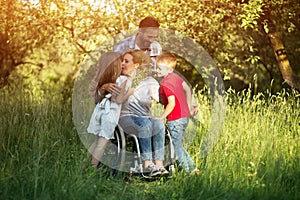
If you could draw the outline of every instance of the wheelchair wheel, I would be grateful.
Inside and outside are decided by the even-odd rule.
[[[167,127],[166,128],[166,133],[165,150],[165,164],[168,166],[166,167],[169,171],[169,172],[171,175],[175,173],[175,150],[173,145],[171,136],[169,131]]]
[[[120,175],[124,168],[126,143],[125,136],[123,131],[118,125],[115,129],[114,134],[114,139],[111,140],[106,148],[105,152],[104,153],[103,160],[101,160],[101,162],[110,168],[110,175],[113,177]]]

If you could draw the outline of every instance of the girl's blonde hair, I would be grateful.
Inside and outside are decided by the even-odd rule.
[[[98,69],[90,85],[90,95],[96,95],[101,86],[106,83],[115,83],[117,79],[121,74],[122,69],[121,66],[121,56],[119,53],[113,52],[108,52],[103,54],[102,54],[97,65]],[[107,92],[104,92],[106,93],[102,96],[105,96]]]

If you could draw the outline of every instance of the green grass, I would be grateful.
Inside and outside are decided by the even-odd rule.
[[[275,95],[267,94],[250,95],[250,90],[237,93],[229,90],[227,96],[226,118],[221,135],[216,145],[206,158],[199,158],[199,149],[210,123],[210,106],[207,97],[199,94],[201,113],[198,117],[203,125],[195,128],[191,122],[186,135],[186,146],[196,162],[202,174],[196,176],[189,176],[182,174],[168,180],[159,180],[152,182],[136,180],[126,184],[121,178],[112,179],[100,171],[94,172],[82,173],[82,160],[87,151],[79,138],[73,124],[71,102],[63,100],[62,95],[54,91],[29,90],[25,88],[5,88],[0,91],[0,186],[0,199],[152,199],[295,199],[300,199],[300,113],[300,94],[294,91],[283,91]],[[193,140],[188,139],[193,133],[197,133]]]

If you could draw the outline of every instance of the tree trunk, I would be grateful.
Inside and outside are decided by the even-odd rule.
[[[295,89],[300,89],[300,77],[297,76],[293,71],[287,58],[286,50],[282,41],[280,33],[276,31],[276,27],[272,20],[271,21],[270,4],[269,6],[268,4],[264,6],[264,14],[262,22],[264,23],[264,29],[271,43],[275,56],[276,59],[278,63],[280,71],[284,80],[292,87],[297,88]]]
[[[281,39],[281,37],[279,33],[277,32],[271,33],[271,32],[267,34],[269,38],[273,48],[276,59],[279,65],[279,68],[281,72],[283,79],[291,86],[295,88],[300,89],[300,78],[296,76],[291,67],[288,58],[287,60],[287,56],[285,48]]]

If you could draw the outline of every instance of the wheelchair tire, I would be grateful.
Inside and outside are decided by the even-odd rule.
[[[115,129],[114,134],[114,138],[112,141],[113,144],[116,145],[116,149],[115,155],[111,160],[111,175],[114,177],[118,176],[123,170],[125,161],[126,147],[126,142],[125,135],[122,129],[118,126]]]

